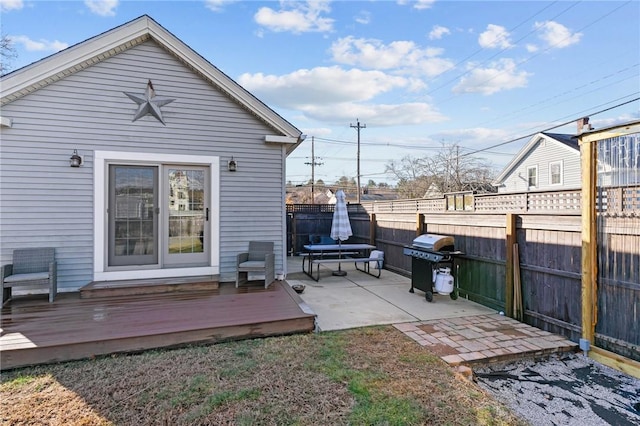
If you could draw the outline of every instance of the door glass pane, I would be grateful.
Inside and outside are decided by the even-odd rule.
[[[169,254],[179,254],[200,253],[204,251],[205,200],[205,170],[198,170],[170,168],[168,171],[169,191],[168,207],[169,211],[169,228],[168,232],[169,242],[168,250]]]
[[[124,265],[157,263],[156,216],[154,212],[156,204],[157,188],[157,169],[153,167],[111,166],[110,217],[110,265]]]

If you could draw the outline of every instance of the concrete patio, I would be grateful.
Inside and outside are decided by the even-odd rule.
[[[435,354],[451,365],[493,362],[576,350],[578,345],[562,337],[536,328],[504,316],[494,310],[463,298],[453,300],[447,295],[434,295],[434,302],[427,302],[422,291],[409,292],[411,279],[383,269],[380,279],[356,270],[352,262],[342,263],[341,269],[347,272],[347,276],[333,276],[331,266],[321,266],[319,282],[315,282],[302,272],[301,257],[291,257],[287,259],[289,272],[286,279],[289,285],[302,284],[306,286],[301,298],[316,315],[316,331],[328,331],[367,326],[391,324],[421,345],[427,347]]]

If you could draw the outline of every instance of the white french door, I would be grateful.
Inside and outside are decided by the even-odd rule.
[[[208,167],[164,164],[150,165],[110,164],[108,168],[108,229],[107,254],[108,267],[124,267],[141,266],[165,268],[176,268],[194,266],[207,266],[209,262],[209,241],[211,230],[209,223],[210,206],[209,202],[210,172]]]
[[[164,208],[166,219],[163,223],[164,230],[163,234],[164,260],[164,265],[171,266],[187,266],[206,265],[208,257],[207,248],[210,228],[207,226],[209,221],[208,184],[207,169],[203,167],[166,166],[163,173],[165,186]]]

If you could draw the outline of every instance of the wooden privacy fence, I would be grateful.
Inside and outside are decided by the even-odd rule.
[[[417,235],[424,233],[450,235],[455,238],[455,248],[465,253],[460,259],[459,277],[460,295],[494,309],[513,315],[514,282],[521,285],[517,292],[522,298],[523,321],[545,330],[563,335],[576,342],[582,337],[582,227],[580,191],[570,190],[520,194],[463,195],[467,199],[457,205],[460,209],[449,209],[447,197],[437,199],[364,202],[359,206],[350,204],[350,218],[355,242],[370,242],[385,252],[385,268],[407,276],[411,275],[411,257],[403,255],[403,247],[410,244]],[[640,327],[624,327],[625,333],[609,331],[623,323],[637,324],[640,273],[638,269],[640,252],[640,185],[607,189],[606,196],[599,204],[599,213],[614,216],[604,231],[609,244],[607,255],[620,271],[605,279],[606,285],[613,285],[621,296],[607,298],[609,313],[617,310],[618,319],[600,318],[600,322],[609,321],[610,325],[600,324],[600,338],[609,342],[610,350],[640,362]],[[301,205],[287,206],[292,244],[290,253],[294,254],[307,242],[309,234],[330,234],[332,208],[309,207],[310,213]],[[514,257],[513,246],[518,249]],[[514,258],[520,258],[516,266]]]
[[[640,144],[640,121],[584,133],[579,138],[581,154],[582,188],[582,299],[582,335],[580,345],[592,358],[640,377],[640,360],[638,356],[640,349],[640,290]]]
[[[461,212],[494,213],[535,213],[580,214],[581,202],[581,189],[572,190],[544,191],[521,193],[475,194],[468,192],[446,194],[442,197],[431,199],[415,199],[365,202],[361,203],[367,212],[372,213],[426,213]]]

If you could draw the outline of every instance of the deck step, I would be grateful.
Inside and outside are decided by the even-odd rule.
[[[141,295],[175,292],[204,291],[211,290],[217,290],[219,287],[219,280],[212,276],[197,276],[195,277],[185,277],[153,279],[133,280],[109,281],[94,281],[86,285],[80,289],[80,298],[84,299],[104,297]]]

